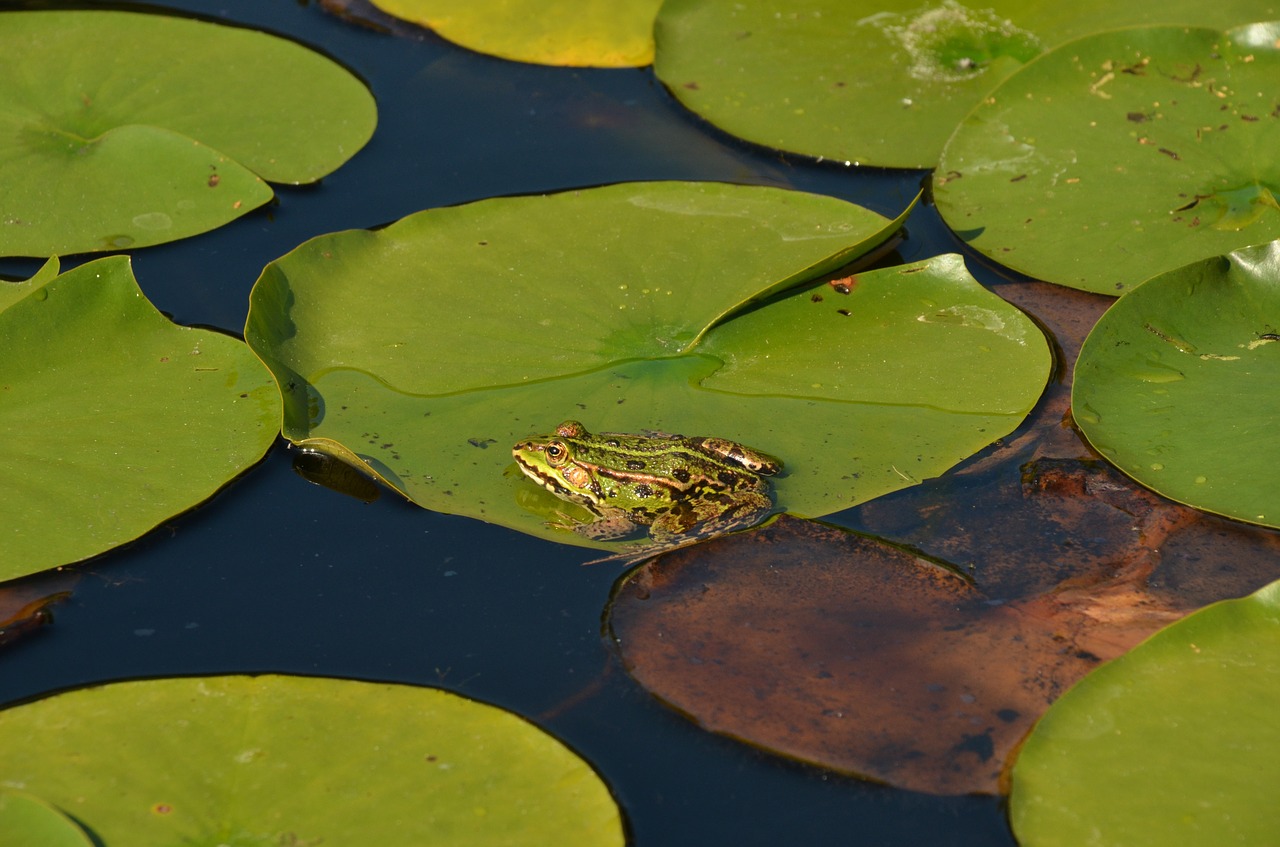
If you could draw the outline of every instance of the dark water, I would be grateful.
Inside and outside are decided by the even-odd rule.
[[[168,522],[137,543],[86,564],[72,600],[56,608],[53,627],[0,652],[0,702],[12,703],[70,687],[118,679],[179,674],[276,671],[442,686],[526,715],[573,747],[601,772],[624,809],[636,845],[1012,844],[998,801],[981,798],[933,798],[861,783],[785,761],[702,731],[653,700],[621,671],[602,633],[602,612],[619,571],[608,566],[578,567],[591,551],[560,546],[462,518],[433,514],[388,496],[369,506],[308,484],[292,473],[289,450],[279,443],[266,461],[197,510]],[[368,81],[379,103],[379,129],[368,147],[316,188],[278,189],[279,201],[211,234],[135,253],[134,270],[147,296],[178,322],[241,331],[250,289],[262,266],[310,237],[335,230],[383,225],[419,209],[490,197],[646,179],[695,179],[783,185],[842,197],[894,217],[918,190],[922,173],[868,171],[808,162],[738,144],[682,112],[647,69],[604,71],[533,67],[475,55],[427,35],[416,40],[395,38],[340,21],[309,2],[173,0],[156,6],[260,28],[318,47]],[[900,256],[905,262],[955,249],[955,243],[927,207],[914,214]],[[0,3],[0,9],[122,6],[118,4]],[[9,261],[0,272],[28,274],[38,263]]]

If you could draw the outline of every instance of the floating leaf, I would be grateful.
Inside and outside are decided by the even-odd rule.
[[[514,471],[510,450],[516,440],[549,432],[565,418],[581,419],[590,431],[662,431],[730,438],[782,458],[789,471],[775,486],[782,508],[806,515],[826,513],[932,476],[1016,426],[1040,393],[1050,362],[1044,338],[1025,316],[979,286],[954,255],[777,297],[771,295],[835,268],[884,241],[900,224],[832,198],[767,188],[690,183],[636,183],[550,196],[500,199],[418,213],[378,232],[348,232],[318,238],[268,266],[253,291],[246,337],[275,373],[285,394],[284,434],[297,444],[342,456],[428,508],[478,517],[557,540],[587,544],[580,536],[544,525],[557,512],[573,510]]]
[[[7,752],[0,767],[0,785],[20,785],[75,815],[106,844],[165,847],[177,844],[373,844],[390,846],[534,844],[621,845],[624,841],[618,810],[594,771],[558,741],[510,713],[435,689],[315,678],[265,675],[167,679],[118,683],[68,692],[0,712],[0,745]]]
[[[666,0],[656,21],[656,73],[686,106],[724,130],[753,142],[829,159],[892,167],[929,168],[935,165],[948,135],[985,93],[1048,47],[1100,29],[1162,22],[1224,27],[1280,15],[1280,7],[1251,0],[1230,0],[1209,4],[1196,0],[1167,0],[1158,5],[1084,0],[1067,5],[1017,0],[987,0],[972,7],[952,0],[937,2],[865,0],[803,0],[782,5],[764,0]]]
[[[29,845],[33,847],[93,847],[93,843],[84,831],[65,815],[39,798],[22,792],[0,791],[0,844],[11,845]]]
[[[1280,528],[1280,490],[1274,471],[1280,464],[1280,442],[1275,431],[1280,409],[1275,386],[1280,385],[1280,241],[1198,262],[1156,277],[1122,298],[1103,316],[1086,341],[1078,363],[1072,402],[1073,413],[1084,435],[1096,449],[1131,477],[1172,499],[1230,517]]]
[[[1247,25],[1227,32],[1206,28],[1150,27],[1102,33],[1059,47],[1008,79],[971,113],[947,144],[935,180],[935,199],[945,220],[977,250],[1028,275],[1087,290],[1116,295],[1160,271],[1280,237],[1280,159],[1280,102],[1273,83],[1280,75],[1280,23]]]
[[[174,17],[109,11],[0,12],[0,54],[6,58],[6,80],[0,88],[0,182],[5,188],[0,220],[0,255],[41,256],[154,245],[213,229],[272,199],[272,191],[262,182],[307,183],[320,179],[354,155],[370,137],[376,118],[372,97],[361,82],[328,59],[293,42],[248,30]]]
[[[281,405],[271,377],[241,341],[215,332],[176,326],[155,310],[138,288],[126,256],[93,261],[54,278],[47,269],[23,284],[0,283],[0,432],[0,467],[5,468],[5,485],[0,488],[0,514],[6,516],[0,542],[0,579],[8,579],[92,556],[140,536],[165,519],[194,506],[260,458],[274,440]]]
[[[1280,696],[1280,583],[1273,583],[1249,597],[1211,605],[1160,632],[1124,656],[1090,674],[1055,703],[1027,739],[1013,771],[1009,813],[1020,845],[1136,844],[1222,845],[1270,843],[1280,829],[1280,813],[1275,802],[1275,787],[1280,780],[1280,731],[1272,706]]]
[[[544,0],[373,0],[374,5],[390,14],[430,28],[451,41],[474,50],[512,60],[551,65],[609,67],[635,67],[649,65],[653,59],[653,21],[663,0],[577,0],[548,3]]]

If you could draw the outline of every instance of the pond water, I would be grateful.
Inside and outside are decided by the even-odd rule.
[[[111,680],[168,675],[271,671],[402,682],[446,688],[524,714],[574,748],[602,773],[624,810],[636,845],[1012,844],[999,801],[989,798],[938,798],[880,787],[789,762],[706,732],[660,704],[625,675],[602,632],[602,614],[620,570],[610,565],[579,567],[593,552],[549,543],[467,519],[429,513],[387,494],[370,506],[312,485],[292,473],[290,451],[279,442],[266,460],[200,508],[168,522],[138,542],[83,564],[73,598],[55,608],[55,622],[37,635],[0,651],[0,703],[14,703],[58,690]],[[0,9],[82,6],[178,10],[291,37],[330,55],[368,81],[379,103],[379,128],[368,148],[317,187],[277,189],[278,201],[210,234],[135,253],[134,270],[147,296],[176,321],[241,332],[251,286],[264,265],[311,237],[336,230],[381,226],[417,210],[493,196],[551,191],[630,180],[693,179],[787,186],[841,197],[893,218],[919,190],[922,173],[868,171],[788,157],[736,143],[681,110],[647,69],[607,71],[543,68],[479,56],[431,37],[397,38],[346,22],[307,2],[175,0],[159,4],[0,3]],[[915,212],[897,258],[910,261],[957,249],[930,207]],[[33,272],[35,262],[8,261],[0,269],[13,276]]]

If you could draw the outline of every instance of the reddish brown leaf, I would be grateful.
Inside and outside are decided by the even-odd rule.
[[[856,527],[953,565],[954,573],[889,543],[785,517],[772,526],[670,554],[629,574],[614,598],[608,618],[626,667],[644,686],[706,728],[803,760],[915,790],[946,794],[1000,792],[1001,776],[1026,731],[1054,698],[1100,662],[1117,656],[1156,630],[1206,602],[1244,594],[1280,576],[1280,532],[1235,523],[1181,506],[1138,486],[1095,456],[1076,434],[1069,412],[1070,368],[1084,335],[1111,300],[1035,282],[999,290],[1048,326],[1063,351],[1062,371],[1022,429],[946,476],[864,505],[850,514]]]

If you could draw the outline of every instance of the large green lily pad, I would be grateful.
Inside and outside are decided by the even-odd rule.
[[[1280,457],[1277,423],[1280,415],[1280,245],[1279,241],[1198,262],[1156,277],[1122,298],[1098,321],[1082,348],[1073,385],[1072,412],[1084,435],[1098,451],[1139,482],[1172,499],[1229,517],[1280,528],[1280,487],[1275,479]]]
[[[4,203],[0,213],[0,255],[42,256],[146,246],[179,239],[215,228],[271,200],[272,191],[262,180],[293,184],[314,182],[340,166],[363,146],[373,131],[377,113],[371,95],[360,81],[330,60],[295,43],[258,32],[174,17],[109,11],[37,12],[0,12],[0,54],[5,57],[5,82],[0,87],[0,185],[4,185]]]
[[[727,131],[753,142],[828,159],[889,167],[933,168],[951,131],[984,94],[1045,49],[1090,32],[1131,25],[1167,22],[1221,27],[1280,16],[1280,6],[1255,0],[1168,0],[1159,4],[1080,0],[1071,4],[1000,0],[967,5],[951,0],[885,2],[881,0],[793,0],[782,5],[765,0],[666,0],[656,21],[656,73],[687,107]]]
[[[405,846],[534,844],[621,845],[624,841],[618,808],[591,768],[555,739],[510,713],[439,690],[329,679],[267,675],[164,679],[117,683],[60,694],[0,712],[0,745],[7,752],[0,766],[0,786],[15,786],[44,798],[92,829],[104,844],[137,847],[183,845],[253,847],[312,844]]]
[[[1053,704],[1027,739],[1012,773],[1011,820],[1020,844],[1036,847],[1100,844],[1252,845],[1270,843],[1280,829],[1280,810],[1275,801],[1275,787],[1280,781],[1280,728],[1272,706],[1280,696],[1280,583],[1273,583],[1247,598],[1216,603],[1166,628],[1124,656],[1094,671]]]
[[[956,255],[778,295],[847,262],[885,240],[900,224],[839,200],[780,189],[696,183],[636,183],[542,197],[496,199],[415,214],[379,232],[351,231],[317,238],[268,266],[253,291],[245,337],[277,376],[285,396],[284,434],[295,443],[343,456],[427,508],[477,517],[557,540],[586,544],[579,536],[544,525],[557,512],[578,513],[514,471],[512,443],[575,417],[591,431],[663,431],[731,438],[782,458],[789,471],[775,485],[780,508],[804,515],[825,514],[933,476],[1012,429],[1033,405],[1049,372],[1047,342],[1027,317],[975,283]]]
[[[1162,270],[1280,237],[1280,102],[1274,82],[1280,77],[1280,25],[1272,22],[1229,30],[1179,27],[1137,28],[1093,35],[1055,49],[1007,80],[967,118],[947,144],[935,180],[935,199],[944,219],[975,248],[999,262],[1031,276],[1100,293],[1119,294]]]
[[[0,513],[6,517],[0,539],[0,579],[9,579],[92,556],[138,537],[162,521],[197,504],[262,457],[275,438],[280,402],[270,375],[241,341],[213,331],[176,326],[157,311],[139,291],[126,257],[108,257],[54,277],[55,262],[27,283],[0,283],[0,463],[6,478],[0,489]]]
[[[653,21],[663,0],[562,0],[556,3],[545,0],[373,0],[374,5],[386,12],[434,30],[448,40],[477,51],[518,61],[552,65],[609,67],[636,67],[650,64],[653,59]]]

